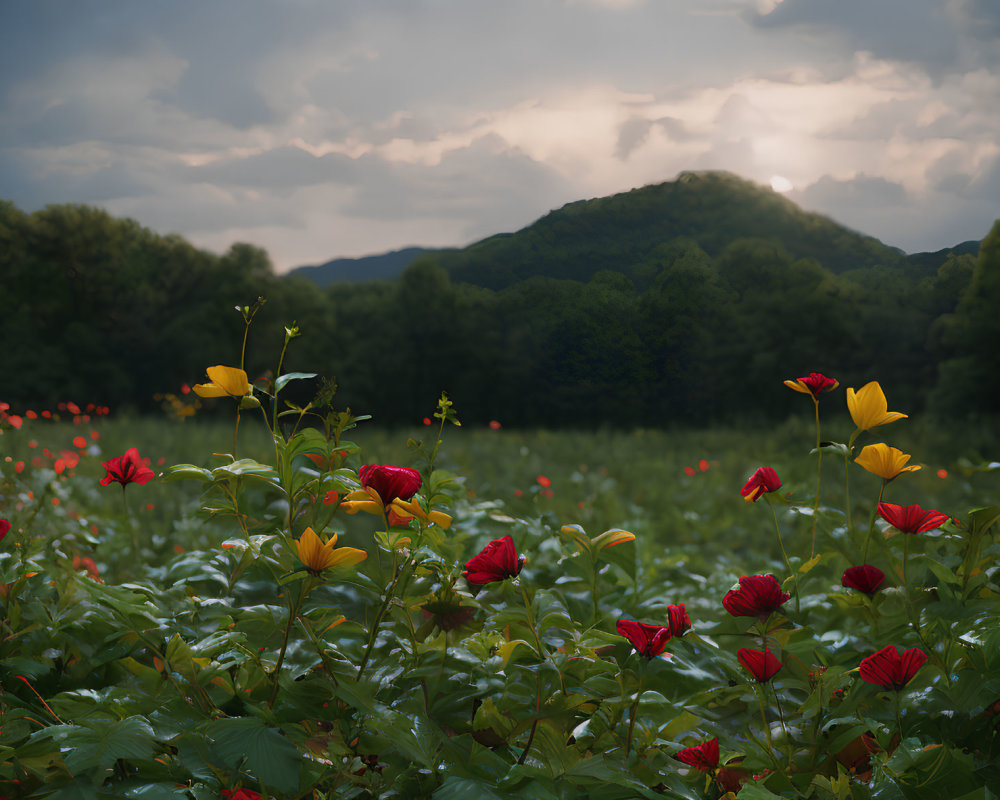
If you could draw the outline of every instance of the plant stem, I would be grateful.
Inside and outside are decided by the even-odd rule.
[[[774,748],[769,725],[767,721],[764,699],[765,687],[761,684],[754,683],[754,690],[758,697],[762,723],[766,737],[767,742],[770,749],[772,758],[774,757]]]
[[[816,489],[813,510],[813,521],[811,542],[810,559],[815,555],[816,534],[818,521],[818,511],[821,483],[821,476],[822,452],[820,448],[821,443],[819,413],[819,403],[817,398],[813,395],[815,414],[816,436],[817,464],[817,472]]]
[[[298,597],[294,603],[289,602],[289,617],[285,629],[282,644],[275,667],[272,672],[273,688],[268,704],[269,709],[273,707],[279,689],[279,674],[286,652],[291,630],[297,617],[301,604],[311,587],[306,585],[312,579],[307,576],[299,587]]]
[[[765,495],[771,511],[780,548],[787,568],[794,581],[796,590],[795,595],[796,614],[800,613],[800,596],[798,576],[797,572],[793,571],[788,557],[784,547],[779,525],[774,507],[771,499],[769,495]]]
[[[639,687],[638,685],[636,696],[631,708],[630,719],[626,742],[626,751],[625,755],[627,760],[630,752],[633,739],[633,733],[637,715],[638,708],[643,688],[644,671],[640,671]]]
[[[870,516],[868,534],[863,555],[862,563],[867,563],[867,557],[872,539],[874,535],[875,525],[875,519],[877,515],[878,506],[882,501],[883,494],[887,484],[886,480],[882,478],[879,494],[874,507]]]
[[[849,470],[849,450],[844,454],[845,478],[845,511],[847,519],[848,531],[848,536],[850,539],[850,534],[853,529],[851,510],[850,495]]]

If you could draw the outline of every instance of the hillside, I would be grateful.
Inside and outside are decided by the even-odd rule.
[[[745,238],[764,239],[780,246],[794,259],[813,258],[833,273],[876,265],[895,266],[903,263],[903,252],[872,237],[856,233],[823,216],[805,211],[775,191],[723,172],[685,173],[672,182],[651,185],[616,195],[571,203],[551,212],[518,233],[493,236],[467,248],[439,255],[439,263],[450,271],[453,280],[499,289],[533,276],[587,280],[602,268],[637,276],[656,272],[657,248],[681,237],[693,241],[710,256],[716,257],[733,241]]]
[[[412,247],[380,254],[356,258],[338,258],[317,266],[302,266],[293,270],[288,274],[308,279],[320,286],[326,286],[337,281],[348,281],[355,282],[381,279],[386,280],[394,279],[408,266],[420,256],[433,251],[420,247]]]

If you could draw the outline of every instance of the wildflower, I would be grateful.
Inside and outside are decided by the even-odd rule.
[[[712,771],[718,767],[719,757],[719,749],[718,738],[716,737],[699,745],[685,748],[675,754],[673,758],[699,770]]]
[[[96,582],[103,583],[96,563],[91,557],[82,557],[75,555],[73,561],[73,571],[86,571],[90,578]]]
[[[858,430],[864,431],[907,417],[904,413],[887,411],[887,401],[883,391],[877,381],[871,381],[856,392],[853,388],[847,388],[846,395],[848,410]]]
[[[781,488],[781,481],[775,470],[770,467],[760,467],[753,474],[742,489],[741,494],[747,502],[755,502],[762,494],[774,492]]]
[[[722,602],[725,609],[733,616],[754,616],[764,619],[790,599],[790,594],[783,592],[779,583],[773,575],[762,575],[746,576],[739,578],[738,586],[728,591]]]
[[[536,480],[540,486],[547,488],[551,486],[551,480],[547,477],[543,475],[538,475]]]
[[[838,381],[816,372],[811,372],[808,376],[795,379],[785,380],[784,384],[793,390],[802,393],[811,395],[814,399],[818,399],[819,393],[831,391],[839,385]]]
[[[480,553],[469,560],[462,574],[470,584],[484,585],[493,582],[502,581],[519,575],[525,560],[524,556],[518,556],[512,537],[508,535],[500,539],[492,541],[484,547]]]
[[[887,481],[891,481],[903,473],[921,469],[920,465],[906,465],[911,456],[898,449],[882,443],[865,446],[854,461],[871,473]]]
[[[0,519],[0,542],[5,537],[11,528],[11,525],[9,521],[5,519]]]
[[[347,547],[335,548],[338,536],[335,532],[328,542],[324,544],[312,528],[308,526],[296,543],[299,558],[309,571],[316,576],[326,569],[335,566],[352,566],[362,561],[367,557],[367,553],[363,550]]]
[[[370,464],[362,466],[358,472],[360,482],[363,488],[349,494],[340,506],[348,513],[353,514],[359,511],[380,515],[388,512],[395,499],[410,500],[423,484],[419,471],[410,468],[387,465]]]
[[[670,626],[655,626],[621,618],[616,625],[618,633],[628,639],[638,653],[646,658],[651,659],[663,653],[667,642],[672,636]]]
[[[884,573],[878,568],[867,564],[849,567],[843,574],[842,583],[843,587],[851,588],[870,596],[874,595],[882,585],[885,579]]]
[[[243,788],[239,788],[235,790],[222,789],[220,793],[225,800],[262,800],[262,796],[258,792]]]
[[[745,648],[737,650],[737,657],[741,664],[753,677],[759,683],[767,682],[784,666],[770,650],[761,651]]]
[[[450,516],[441,512],[432,510],[428,511],[415,499],[408,501],[397,498],[392,503],[390,510],[399,518],[403,525],[408,524],[411,519],[416,518],[425,524],[434,524],[445,530],[450,527],[452,520]]]
[[[101,464],[107,471],[106,476],[100,480],[101,485],[108,485],[112,482],[119,482],[123,487],[132,482],[142,485],[154,478],[154,472],[142,463],[137,448],[131,447],[121,456]]]
[[[897,691],[905,687],[928,658],[927,654],[919,648],[911,648],[900,654],[895,646],[889,645],[861,661],[859,670],[861,678],[867,682]]]
[[[495,431],[500,430],[502,426],[500,422],[496,420],[491,420],[489,423],[489,428]]]
[[[217,365],[206,369],[210,382],[206,384],[197,384],[192,388],[199,397],[220,397],[227,396],[239,398],[249,394],[252,390],[248,381],[247,374],[243,369]]]
[[[682,636],[685,632],[691,628],[691,623],[684,604],[679,604],[675,605],[669,605],[667,609],[667,615],[669,622],[671,636],[676,637]]]
[[[917,504],[902,506],[883,502],[878,504],[877,511],[882,518],[899,531],[903,533],[914,534],[921,533],[938,527],[949,519],[948,515],[935,510],[926,510]]]
[[[410,468],[387,465],[370,464],[362,466],[358,472],[361,485],[366,488],[372,488],[377,492],[383,504],[389,506],[395,499],[408,500],[421,488],[422,480],[419,471]]]

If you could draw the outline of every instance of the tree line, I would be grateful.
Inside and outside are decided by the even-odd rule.
[[[1000,340],[1000,222],[985,238],[977,255],[948,253],[936,268],[899,260],[833,272],[813,257],[798,257],[773,238],[742,237],[705,249],[694,236],[676,236],[634,256],[629,270],[589,269],[586,278],[519,276],[494,289],[460,281],[461,271],[434,254],[424,256],[393,281],[334,284],[321,290],[304,278],[275,275],[266,251],[239,243],[220,256],[196,248],[179,236],[164,236],[86,205],[54,206],[29,214],[0,201],[0,347],[1,401],[43,407],[67,399],[146,411],[156,407],[152,395],[202,380],[206,365],[238,363],[244,323],[233,307],[268,299],[251,330],[247,366],[252,377],[268,374],[278,359],[285,326],[296,320],[303,334],[290,345],[284,367],[337,378],[339,404],[391,424],[412,424],[428,414],[441,390],[448,391],[465,421],[537,426],[673,426],[751,418],[778,419],[794,410],[796,399],[780,381],[819,370],[855,387],[875,378],[889,388],[892,407],[915,412],[969,415],[998,411],[995,353]]]

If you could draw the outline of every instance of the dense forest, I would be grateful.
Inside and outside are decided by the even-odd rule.
[[[467,422],[500,419],[505,425],[668,426],[747,418],[782,418],[797,400],[780,381],[816,370],[856,386],[874,378],[891,387],[890,405],[910,412],[970,415],[996,412],[1000,406],[995,359],[1000,333],[1000,222],[975,246],[910,256],[799,208],[775,193],[723,173],[690,173],[673,182],[565,206],[518,233],[492,237],[467,248],[423,254],[394,280],[335,283],[323,288],[300,276],[277,277],[264,250],[236,243],[221,257],[86,206],[52,206],[31,215],[0,201],[0,371],[0,399],[24,407],[72,399],[143,410],[156,406],[152,396],[202,379],[206,365],[238,363],[244,322],[232,307],[268,298],[251,331],[247,366],[253,377],[274,369],[286,325],[296,320],[304,335],[290,346],[285,367],[337,377],[340,403],[389,423],[419,421],[446,389]]]

